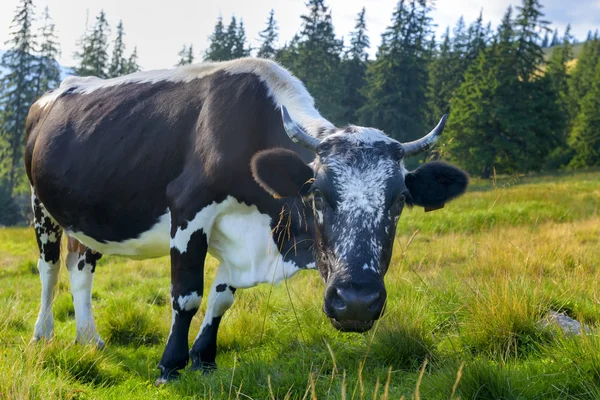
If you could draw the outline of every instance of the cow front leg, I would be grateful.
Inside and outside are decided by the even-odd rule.
[[[40,255],[37,264],[42,287],[41,296],[41,304],[39,313],[34,328],[33,340],[37,341],[41,339],[49,339],[53,336],[54,322],[52,311],[52,304],[56,285],[58,281],[60,265],[60,244],[62,233],[62,229],[51,217],[36,197],[32,192],[32,207],[34,215],[34,225],[36,238]]]
[[[225,312],[230,308],[234,301],[234,294],[236,289],[228,285],[228,274],[224,265],[221,265],[218,270],[214,281],[209,292],[206,313],[198,335],[195,340],[190,354],[192,361],[192,370],[196,370],[200,369],[205,373],[210,371],[216,369],[217,337],[220,321]]]
[[[82,344],[93,344],[102,349],[105,344],[98,334],[92,311],[92,285],[97,261],[101,258],[101,254],[85,248],[82,252],[74,251],[70,251],[67,257],[66,262],[69,273],[70,283],[74,306],[76,325],[76,342]]]
[[[171,296],[172,318],[171,329],[164,352],[158,366],[162,373],[156,383],[161,384],[166,382],[178,375],[178,370],[185,368],[189,359],[188,334],[191,321],[200,306],[203,290],[204,263],[208,247],[207,228],[196,221],[177,221],[172,214],[171,241]]]

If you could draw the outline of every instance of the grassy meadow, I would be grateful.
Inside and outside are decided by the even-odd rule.
[[[168,258],[136,262],[118,257],[104,257],[97,268],[93,294],[96,322],[107,345],[104,350],[74,344],[75,324],[66,268],[62,268],[54,309],[56,338],[47,343],[29,343],[39,306],[40,284],[36,269],[37,251],[32,229],[0,228],[0,399],[172,399],[176,398],[271,399],[295,398],[316,399],[412,399],[600,399],[600,171],[540,177],[505,177],[494,182],[473,182],[468,194],[440,210],[424,214],[422,209],[405,210],[400,221],[392,264],[386,278],[388,301],[386,314],[372,331],[360,335],[336,332],[321,311],[324,286],[316,271],[301,272],[285,283],[237,291],[235,304],[220,323],[218,371],[208,376],[185,371],[180,380],[161,387],[153,387],[159,361],[170,326]],[[550,310],[563,312],[590,327],[589,335],[571,336],[539,323]],[[208,258],[205,294],[216,269],[216,260]],[[190,344],[196,335],[202,320],[197,316],[190,332]]]

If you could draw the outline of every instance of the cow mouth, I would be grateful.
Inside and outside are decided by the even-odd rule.
[[[338,330],[343,332],[347,332],[360,333],[365,332],[371,329],[374,323],[373,319],[369,321],[349,320],[339,321],[334,318],[330,318],[332,325]]]

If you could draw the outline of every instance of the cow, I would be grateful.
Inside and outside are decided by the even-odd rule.
[[[91,291],[96,264],[104,253],[140,259],[170,255],[172,323],[160,363],[158,383],[168,382],[191,361],[191,369],[207,371],[216,368],[216,338],[222,316],[232,306],[236,289],[253,287],[261,283],[275,283],[305,269],[317,269],[325,283],[323,311],[336,329],[351,332],[366,332],[382,314],[386,300],[384,276],[389,266],[397,223],[405,205],[437,208],[465,192],[469,178],[462,170],[441,162],[426,163],[409,173],[402,160],[431,148],[442,132],[446,117],[425,137],[409,143],[398,142],[377,129],[355,126],[337,127],[320,115],[303,83],[274,61],[248,58],[224,62],[195,64],[167,70],[140,72],[113,79],[69,77],[31,106],[26,125],[25,168],[31,185],[35,232],[40,253],[38,265],[42,287],[41,305],[32,339],[49,339],[53,333],[52,300],[59,273],[61,234],[69,236],[67,263],[75,310],[76,342],[103,345],[92,314]],[[203,298],[204,262],[210,252],[220,263],[208,295],[206,312],[198,335],[189,351],[188,330]]]

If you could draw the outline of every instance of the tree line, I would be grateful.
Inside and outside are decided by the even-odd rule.
[[[365,7],[358,13],[354,30],[343,40],[336,35],[330,11],[324,0],[307,0],[299,32],[280,46],[275,11],[269,12],[257,49],[249,45],[243,20],[232,16],[228,23],[221,16],[217,19],[206,49],[196,54],[191,43],[183,45],[173,64],[181,66],[198,61],[222,61],[251,56],[273,59],[285,66],[304,82],[322,114],[337,125],[356,124],[377,127],[400,141],[409,141],[421,136],[434,126],[443,113],[450,114],[442,145],[424,157],[449,160],[484,178],[494,173],[509,173],[600,166],[600,46],[598,31],[588,34],[577,60],[573,60],[573,47],[576,43],[568,26],[562,37],[549,29],[539,0],[523,0],[519,7],[507,9],[500,25],[494,29],[482,14],[468,24],[461,16],[453,28],[448,27],[440,38],[435,38],[431,0],[399,0],[373,59],[368,56],[370,46]],[[9,72],[1,79],[0,109],[0,209],[16,208],[14,199],[28,190],[23,172],[24,122],[29,105],[45,91],[57,86],[60,80],[59,49],[52,21],[46,8],[35,32],[34,0],[20,0],[11,28],[10,49],[3,55],[1,65]],[[139,70],[136,48],[126,56],[123,22],[119,22],[112,45],[106,15],[101,11],[91,28],[87,26],[78,44],[74,74],[110,78]]]

